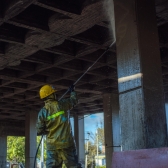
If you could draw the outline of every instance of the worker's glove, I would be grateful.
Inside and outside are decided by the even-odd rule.
[[[71,85],[68,90],[70,93],[74,91],[75,90],[75,86],[73,85]]]
[[[78,163],[77,168],[82,168],[82,164],[80,163]]]

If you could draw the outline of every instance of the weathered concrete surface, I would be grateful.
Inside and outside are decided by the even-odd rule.
[[[7,151],[7,136],[0,136],[0,168],[5,168],[6,167],[6,163]]]
[[[128,151],[120,152],[115,152],[113,153],[112,166],[110,167],[115,168],[152,168],[167,168],[168,166],[168,148],[155,148],[153,149],[145,149]]]
[[[79,129],[79,156],[78,154],[79,158],[79,162],[83,165],[81,166],[85,167],[85,144],[83,143],[85,143],[84,128],[84,117],[83,119],[84,115],[82,115],[80,116],[79,117],[78,125]]]
[[[131,91],[120,95],[120,110],[121,126],[121,130],[122,140],[123,150],[127,149],[130,150],[137,149],[141,149],[146,147],[146,138],[144,120],[145,122],[144,116],[144,112],[143,95],[142,88]]]
[[[111,160],[113,151],[113,138],[112,121],[112,111],[111,107],[112,105],[111,98],[111,94],[104,94],[103,97],[103,103],[104,119],[104,129],[105,143],[105,147],[106,161],[106,165],[108,168],[111,164]]]
[[[118,74],[119,98],[121,121],[122,150],[129,150],[147,148],[165,147],[167,143],[166,121],[164,104],[163,85],[162,81],[161,64],[159,46],[158,33],[157,29],[154,2],[153,0],[148,1],[144,0],[114,0],[115,17],[116,25],[116,37]]]
[[[119,95],[117,94],[112,94],[111,97],[111,101],[112,107],[111,105],[112,111],[112,122],[113,138],[113,151],[121,151],[121,126],[119,112]]]
[[[104,126],[105,144],[106,162],[106,167],[110,167],[111,165],[112,159],[111,161],[112,155],[112,153],[115,151],[120,151],[121,149],[120,145],[121,145],[120,131],[120,127],[119,110],[119,98],[117,94],[114,94],[108,93],[103,95],[103,102],[104,120]]]
[[[25,164],[25,168],[30,168],[34,167],[34,161],[37,147],[36,146],[36,142],[37,144],[36,139],[37,135],[36,126],[37,116],[37,112],[31,111],[26,113],[26,120],[25,137],[26,135],[25,144],[25,160],[26,160]]]

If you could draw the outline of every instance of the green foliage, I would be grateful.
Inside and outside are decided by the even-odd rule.
[[[88,148],[87,163],[87,168],[91,168],[93,164],[93,168],[95,164],[95,159],[94,158],[96,154],[97,150],[97,148],[95,144],[89,141],[88,144]]]
[[[106,166],[97,166],[94,168],[106,168]]]
[[[8,135],[7,142],[7,160],[14,162],[20,162],[25,163],[25,137],[9,136]],[[46,160],[46,144],[44,139],[44,163]],[[41,153],[41,147],[40,145],[37,157],[40,161]],[[40,141],[41,137],[41,136],[38,136],[37,139],[37,144],[38,146]]]
[[[16,162],[20,162],[24,163],[25,161],[25,137],[17,137],[9,136],[7,139],[7,160]]]

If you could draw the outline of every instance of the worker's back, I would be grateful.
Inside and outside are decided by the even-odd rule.
[[[74,139],[73,139],[71,126],[69,118],[68,110],[69,110],[74,107],[77,103],[76,92],[71,92],[70,98],[64,99],[63,99],[60,101],[59,102],[53,99],[48,99],[45,101],[45,105],[40,111],[38,116],[37,127],[37,131],[38,135],[42,134],[46,134],[47,138],[47,149],[50,150],[58,149],[67,148],[74,145]]]
[[[46,100],[44,109],[45,108],[47,112],[46,118],[47,118],[46,122],[47,140],[47,148],[49,149],[51,148],[52,150],[55,146],[58,149],[66,148],[73,145],[74,143],[74,139],[73,139],[71,126],[69,118],[69,114],[67,111],[68,102],[62,103],[62,105],[56,101],[52,100]]]

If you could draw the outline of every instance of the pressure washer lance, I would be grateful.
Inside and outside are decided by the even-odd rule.
[[[107,46],[107,48],[102,55],[101,54],[99,58],[97,58],[97,59],[84,73],[75,81],[77,82],[74,82],[73,86],[75,86],[86,73],[95,65],[106,52],[112,47],[115,42],[115,41],[112,43],[111,44],[108,48]],[[58,101],[59,101],[69,92],[69,88],[61,97]]]
[[[109,47],[108,46],[104,52],[102,52],[104,53],[99,56],[101,57],[98,57],[96,61],[81,75],[74,83],[72,86],[75,86],[87,72],[98,62],[103,55],[107,53],[108,50],[112,47],[115,42],[115,41],[111,43]],[[43,138],[44,134],[43,136],[42,134],[41,139],[39,143],[38,148],[37,148],[35,157],[34,162],[34,168],[36,168],[35,164],[36,166],[36,160],[38,151],[41,144],[41,142]],[[61,99],[60,97],[58,101],[60,101],[69,91],[69,87],[66,92],[61,96]]]

